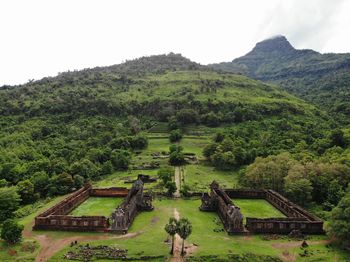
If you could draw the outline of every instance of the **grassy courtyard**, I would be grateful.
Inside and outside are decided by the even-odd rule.
[[[70,215],[75,216],[104,216],[109,217],[115,208],[121,204],[124,198],[110,197],[90,197],[71,212]]]
[[[280,217],[284,217],[286,216],[268,202],[266,200],[262,199],[233,199],[234,204],[240,207],[241,211],[245,218],[247,217],[256,218],[263,218]]]
[[[174,214],[174,209],[177,209],[181,217],[186,217],[191,220],[193,227],[193,231],[186,244],[195,244],[192,256],[208,256],[220,254],[220,257],[225,258],[229,254],[242,254],[253,253],[259,255],[268,255],[282,258],[286,260],[287,257],[294,257],[296,261],[346,261],[347,255],[346,253],[337,249],[325,247],[327,242],[325,236],[313,236],[308,241],[310,246],[308,249],[314,253],[311,257],[300,257],[301,250],[300,247],[301,241],[292,241],[286,238],[274,240],[264,240],[260,235],[246,236],[230,236],[225,232],[216,232],[216,229],[222,229],[222,225],[216,213],[206,212],[202,212],[198,210],[200,203],[199,199],[186,200],[180,199],[175,200],[169,199],[156,199],[154,202],[155,210],[151,212],[143,212],[138,215],[128,233],[136,233],[132,238],[119,239],[113,235],[108,239],[87,241],[91,245],[109,245],[128,249],[128,255],[134,257],[150,255],[150,256],[161,255],[165,258],[158,261],[167,260],[170,245],[164,242],[168,238],[164,230],[164,226],[167,222],[168,218]],[[61,261],[64,254],[73,248],[67,247],[57,253],[48,261]]]
[[[209,190],[209,186],[213,180],[217,181],[223,188],[235,188],[238,182],[238,174],[233,171],[223,171],[217,170],[213,167],[202,164],[196,165],[188,165],[184,166],[184,173],[185,171],[184,180],[184,184],[188,185],[191,189],[191,191],[200,192],[206,192]]]

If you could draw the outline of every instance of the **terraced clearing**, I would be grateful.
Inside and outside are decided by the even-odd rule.
[[[110,197],[90,197],[71,212],[69,215],[76,216],[102,216],[109,217],[113,211],[114,210],[122,203],[123,199],[124,198]]]
[[[235,188],[238,183],[238,174],[233,171],[224,171],[216,170],[214,167],[202,164],[196,165],[188,165],[184,166],[185,175],[184,178],[184,184],[188,185],[191,189],[191,191],[198,192],[208,192],[209,186],[213,180],[217,181],[223,188]]]

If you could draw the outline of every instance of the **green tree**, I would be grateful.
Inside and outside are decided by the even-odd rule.
[[[125,150],[117,150],[113,152],[112,153],[112,157],[111,161],[115,169],[119,170],[123,170],[127,169],[131,161],[131,156],[129,151]]]
[[[347,192],[344,196],[340,201],[336,207],[332,210],[331,215],[330,221],[328,229],[328,233],[332,236],[334,236],[338,238],[344,245],[345,246],[349,246],[350,244],[350,187]]]
[[[184,154],[180,151],[175,151],[171,153],[169,157],[169,162],[171,165],[176,166],[181,165],[185,163],[185,159]]]
[[[332,146],[338,146],[343,147],[345,145],[344,132],[342,130],[338,129],[337,129],[333,131],[330,136]]]
[[[344,195],[345,193],[338,181],[335,179],[333,179],[328,186],[327,199],[328,202],[333,205],[336,205]]]
[[[164,185],[168,182],[173,180],[174,174],[174,169],[171,167],[163,167],[159,169],[157,173],[159,178],[161,179]]]
[[[3,187],[4,187],[8,186],[8,182],[4,179],[0,179],[0,188]]]
[[[0,216],[0,222],[4,221],[9,218],[13,217],[13,213],[19,208],[19,205],[21,200],[19,195],[15,187],[11,187],[9,188],[0,188],[0,211],[1,209]]]
[[[189,237],[192,232],[192,225],[190,221],[186,218],[181,218],[178,223],[178,228],[177,232],[179,236],[183,239],[182,244],[181,254],[184,255],[184,241]]]
[[[40,194],[41,197],[45,197],[47,195],[49,187],[50,181],[50,179],[47,173],[43,171],[39,172],[37,172],[32,176],[31,181],[33,183],[35,192]]]
[[[313,189],[311,183],[308,179],[302,178],[303,179],[298,179],[293,181],[287,180],[285,184],[285,192],[287,197],[293,201],[303,206],[306,206],[312,198],[311,194]]]
[[[74,184],[75,188],[79,189],[79,188],[83,187],[84,183],[84,179],[83,177],[79,175],[75,175],[73,179],[74,179]]]
[[[6,219],[8,220],[4,221],[1,232],[1,238],[10,244],[14,244],[20,242],[22,238],[22,232],[24,228],[24,226],[17,223],[15,220],[11,219]]]
[[[31,180],[23,180],[25,181],[20,181],[17,185],[17,191],[19,194],[21,198],[23,204],[26,204],[34,202],[37,198],[37,196],[34,191],[34,185],[29,181]]]
[[[283,192],[284,182],[284,178],[287,176],[290,169],[296,162],[288,153],[283,153],[276,156],[270,156],[263,158],[259,157],[255,159],[254,163],[248,166],[245,173],[243,177],[243,183],[247,186],[254,188],[264,188],[271,189],[275,190],[279,192]]]
[[[92,162],[88,159],[85,159],[85,158],[81,160],[73,163],[70,168],[70,173],[73,175],[79,175],[85,178],[86,179],[93,179],[98,177],[99,173],[98,167]]]
[[[74,186],[74,181],[72,177],[72,176],[67,173],[61,173],[61,174],[54,176],[51,178],[50,187],[50,194],[53,195],[62,195],[71,192]]]
[[[172,142],[172,143],[180,141],[182,137],[182,133],[181,130],[177,129],[176,130],[172,130],[170,133],[169,138],[170,142]]]
[[[169,221],[165,226],[165,231],[171,236],[172,240],[172,246],[170,254],[173,254],[174,249],[175,235],[177,233],[178,229],[178,220],[176,218],[172,217],[168,219],[170,220]]]
[[[113,165],[111,161],[106,161],[106,162],[102,164],[101,173],[103,175],[108,175],[112,174],[113,170]]]
[[[166,189],[167,187],[168,192],[167,192],[169,196],[172,196],[176,191],[177,190],[176,183],[171,181],[168,181],[165,185]]]

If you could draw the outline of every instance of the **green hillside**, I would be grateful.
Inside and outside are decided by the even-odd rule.
[[[129,256],[142,260],[146,255],[167,257],[168,250],[164,228],[166,221],[177,209],[183,217],[188,217],[193,224],[193,233],[185,243],[196,243],[198,251],[190,257],[194,261],[245,257],[253,261],[277,261],[289,251],[304,260],[293,247],[281,250],[274,244],[291,242],[288,237],[267,241],[259,236],[226,236],[218,215],[198,211],[201,201],[197,198],[188,200],[189,194],[207,192],[210,183],[215,179],[225,188],[272,188],[324,219],[332,225],[333,234],[345,238],[337,223],[342,223],[341,212],[338,220],[331,217],[331,210],[342,208],[340,200],[346,201],[346,189],[350,179],[350,132],[339,128],[334,120],[314,106],[276,86],[231,73],[220,73],[175,54],[136,59],[119,65],[68,72],[17,86],[5,86],[0,89],[0,201],[3,211],[0,216],[0,223],[11,216],[25,226],[24,241],[13,248],[2,241],[0,257],[12,261],[19,254],[31,259],[45,255],[45,246],[68,242],[47,255],[50,261],[59,261],[75,247],[69,247],[69,242],[79,239],[79,245],[116,245],[129,250]],[[139,232],[130,238],[120,239],[105,233],[77,232],[31,231],[34,217],[61,199],[55,196],[68,194],[90,181],[94,187],[130,187],[139,174],[146,174],[159,179],[155,182],[145,184],[145,190],[154,194],[155,211],[138,214],[130,230],[131,234]],[[313,259],[327,260],[333,257],[348,258],[348,254],[322,236],[314,236],[307,239],[311,250],[318,250]],[[71,213],[82,215],[109,214],[118,204],[112,199],[89,199]],[[239,201],[245,213],[264,218],[280,214],[270,206],[258,201]],[[178,190],[181,198],[172,199],[173,190]],[[33,250],[30,254],[23,246],[31,244]],[[251,239],[250,244],[243,249],[247,237]],[[44,237],[52,242],[40,241]],[[296,247],[301,244],[292,240]]]
[[[350,54],[321,54],[312,50],[296,50],[283,36],[280,36],[257,43],[253,50],[247,54],[230,62],[211,65],[214,69],[226,72],[238,72],[263,81],[272,82],[305,99],[332,113],[339,120],[343,122],[349,122],[345,117],[349,115],[350,109],[350,93],[349,89],[350,83]]]

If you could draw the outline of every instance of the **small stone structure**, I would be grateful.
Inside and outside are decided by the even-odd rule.
[[[232,189],[224,190],[220,188],[219,184],[213,181],[210,187],[210,194],[206,193],[202,195],[202,204],[199,210],[206,211],[213,211],[217,212],[223,223],[226,230],[229,234],[240,233],[245,233],[249,232],[258,233],[289,234],[293,230],[299,230],[303,233],[308,234],[323,234],[323,221],[290,201],[278,193],[272,190],[240,190]],[[280,218],[267,218],[263,219],[259,218],[253,218],[247,217],[245,227],[243,224],[243,216],[238,206],[233,203],[231,199],[236,199],[264,199],[274,206],[277,209],[283,213],[286,217]]]
[[[35,217],[35,222],[32,230],[51,230],[74,231],[81,231],[85,232],[89,231],[102,232],[126,232],[131,224],[138,211],[145,210],[152,210],[152,197],[143,194],[143,183],[138,179],[130,190],[121,187],[117,187],[98,189],[93,189],[91,184],[87,184],[82,188],[76,191],[57,204]],[[89,198],[90,196],[103,197],[125,197],[124,201],[117,210],[120,208],[127,212],[128,224],[121,231],[115,230],[115,226],[111,231],[109,218],[102,216],[72,216],[68,214],[74,209]],[[137,207],[138,208],[133,208],[135,202]],[[115,212],[111,215],[113,216]]]
[[[141,179],[138,179],[133,185],[127,196],[124,201],[112,214],[112,222],[111,231],[118,233],[126,233],[128,229],[133,221],[138,211],[149,211],[153,210],[152,202],[152,198],[150,195],[144,194],[143,189],[143,183]]]
[[[157,178],[153,177],[148,176],[150,175],[142,174],[138,174],[138,176],[136,180],[128,180],[123,183],[134,183],[138,180],[140,180],[144,183],[152,183],[157,181]]]

